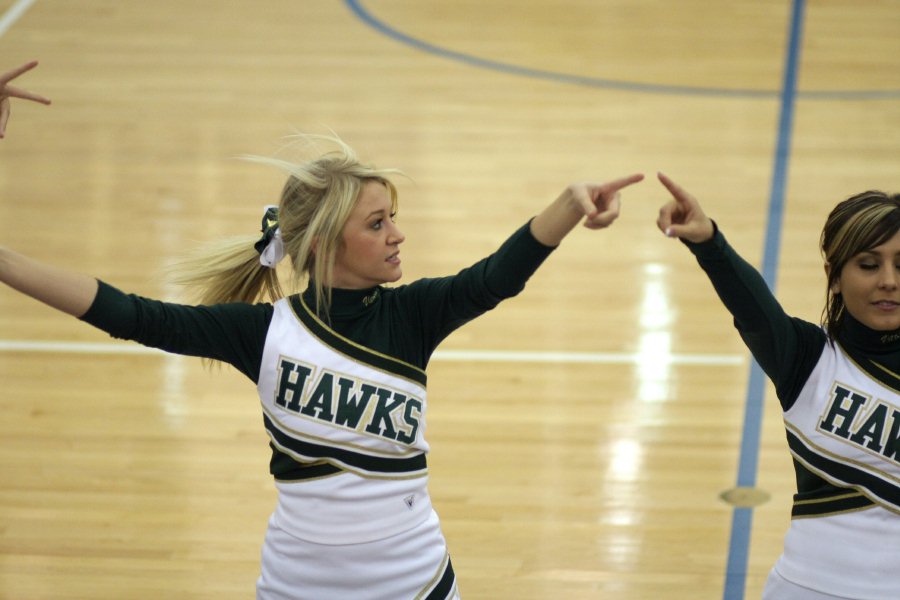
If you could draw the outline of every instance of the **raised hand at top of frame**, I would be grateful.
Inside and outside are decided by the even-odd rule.
[[[38,94],[19,88],[9,85],[9,82],[26,72],[34,68],[38,65],[38,61],[31,61],[15,69],[9,71],[0,75],[0,139],[4,138],[6,126],[10,113],[10,98],[17,98],[37,102],[43,104],[48,105],[52,102],[47,98]]]

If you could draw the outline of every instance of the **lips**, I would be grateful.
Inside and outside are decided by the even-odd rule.
[[[882,310],[894,310],[900,307],[900,303],[895,301],[887,300],[878,300],[872,303],[874,306]]]

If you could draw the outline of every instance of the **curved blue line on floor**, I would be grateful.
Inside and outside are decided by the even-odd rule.
[[[745,88],[722,88],[712,87],[667,85],[607,79],[532,68],[493,60],[466,53],[443,48],[399,31],[373,15],[363,7],[361,0],[344,0],[346,5],[362,22],[384,35],[404,44],[430,54],[476,67],[518,76],[567,84],[652,94],[778,99],[782,91]],[[900,98],[900,90],[814,90],[796,93],[799,98],[814,100],[871,100]]]

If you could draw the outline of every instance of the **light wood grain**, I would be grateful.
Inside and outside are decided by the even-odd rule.
[[[718,497],[735,483],[749,361],[727,315],[689,254],[653,226],[664,193],[651,176],[662,169],[695,193],[748,261],[760,263],[777,137],[789,2],[531,1],[426,2],[371,0],[361,5],[394,29],[445,50],[539,71],[590,78],[584,85],[486,68],[404,45],[364,24],[344,2],[39,0],[0,39],[1,70],[37,57],[43,64],[19,83],[52,98],[52,107],[15,102],[6,140],[0,141],[0,243],[146,296],[175,299],[160,272],[196,240],[255,231],[262,206],[276,199],[282,175],[234,159],[243,153],[272,154],[290,131],[337,132],[373,163],[404,169],[411,180],[400,180],[404,279],[452,273],[489,252],[572,181],[646,172],[648,181],[624,194],[622,218],[608,231],[575,230],[535,276],[523,294],[451,336],[443,350],[520,352],[500,361],[434,359],[429,372],[432,491],[452,551],[464,599],[721,599],[732,508]],[[0,348],[0,597],[12,599],[251,598],[262,536],[276,496],[267,472],[268,448],[252,383],[230,370],[207,372],[194,360],[157,354],[76,353],[68,345],[55,352]],[[825,295],[817,234],[831,205],[850,194],[868,188],[900,189],[900,37],[900,1],[807,2],[777,288],[789,312],[816,321]],[[755,509],[746,593],[758,597],[787,527],[793,479],[776,400],[768,393],[757,486],[772,498]],[[105,335],[2,288],[0,295],[0,341],[106,344]],[[881,100],[803,95],[820,90],[894,90]],[[674,93],[665,86],[763,91],[762,95]],[[523,362],[525,352],[582,353],[562,362]],[[614,88],[599,79],[659,86],[648,91]],[[698,364],[671,363],[670,357],[707,357]]]

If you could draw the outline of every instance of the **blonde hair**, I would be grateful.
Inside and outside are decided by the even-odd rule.
[[[397,189],[387,176],[402,173],[395,169],[379,169],[361,163],[352,148],[336,136],[298,134],[290,139],[308,146],[318,141],[334,145],[335,149],[303,162],[293,162],[273,157],[245,156],[248,161],[275,167],[288,174],[278,206],[278,222],[285,251],[292,267],[291,288],[299,289],[303,279],[308,277],[315,289],[316,309],[320,316],[326,316],[331,302],[331,289],[327,284],[331,279],[336,253],[342,242],[342,232],[365,183],[375,181],[382,183],[390,191],[393,211],[397,204]],[[200,304],[277,300],[285,295],[276,271],[261,264],[254,244],[260,237],[256,236],[242,236],[210,243],[194,252],[173,269],[175,282],[195,290]]]
[[[841,202],[829,214],[820,237],[820,249],[828,268],[826,301],[822,316],[822,323],[832,340],[839,334],[844,322],[846,308],[842,295],[832,291],[839,278],[844,267],[854,256],[883,244],[900,231],[900,194],[889,195],[880,191],[866,191]]]

